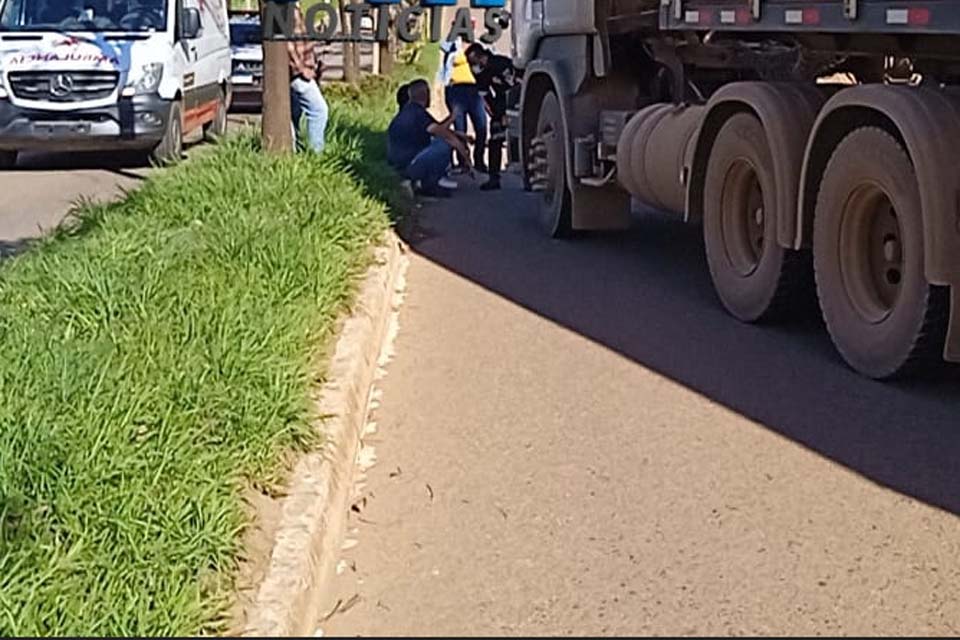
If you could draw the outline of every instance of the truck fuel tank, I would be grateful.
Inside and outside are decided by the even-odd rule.
[[[637,199],[652,207],[669,212],[683,213],[686,187],[683,177],[683,164],[688,145],[692,144],[706,109],[703,105],[676,105],[668,103],[656,103],[637,112],[624,128],[617,149],[617,170],[619,183]]]

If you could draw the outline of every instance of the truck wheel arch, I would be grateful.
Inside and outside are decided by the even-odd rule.
[[[960,259],[960,212],[958,208],[958,190],[942,187],[955,184],[957,178],[951,173],[960,163],[960,151],[955,142],[960,136],[960,101],[940,91],[883,85],[861,85],[839,91],[825,105],[815,123],[805,155],[800,198],[797,246],[808,245],[813,222],[813,211],[821,177],[836,144],[855,128],[872,124],[885,129],[900,140],[915,167],[920,190],[924,233],[926,276],[932,284],[951,285],[960,283]]]
[[[821,178],[836,145],[848,134],[859,127],[874,125],[885,129],[900,141],[914,166],[920,192],[924,243],[924,271],[929,283],[951,287],[953,299],[949,331],[945,352],[946,359],[960,362],[960,195],[953,172],[960,163],[960,151],[955,142],[960,136],[960,99],[941,91],[884,85],[861,85],[841,90],[826,103],[816,122],[806,152],[802,177],[796,247],[811,243],[815,207]]]
[[[572,89],[563,80],[563,76],[552,62],[537,61],[529,66],[525,72],[525,79],[521,96],[520,141],[520,150],[525,186],[528,186],[527,169],[529,162],[529,150],[536,127],[543,98],[552,91],[557,95],[560,105],[564,131],[569,133],[568,116],[571,106]],[[572,146],[569,135],[564,134],[567,147],[567,158],[572,157]],[[565,169],[569,184],[573,184],[573,173],[569,161]]]
[[[573,98],[587,79],[589,70],[589,37],[585,35],[561,35],[544,38],[539,44],[536,58],[525,67],[520,103],[520,134],[521,158],[525,170],[528,164],[527,152],[537,121],[541,100],[552,89],[559,99],[567,148],[567,159],[572,158],[573,144],[570,136],[573,113]],[[569,184],[574,185],[572,165],[568,161],[566,169]]]
[[[703,185],[710,153],[717,135],[724,124],[735,113],[745,111],[752,112],[761,122],[768,140],[774,165],[778,219],[777,241],[783,247],[792,248],[796,234],[798,193],[803,160],[809,133],[824,100],[818,91],[799,85],[788,83],[739,82],[725,85],[708,100],[706,115],[695,140],[688,150],[691,155],[684,164],[688,173],[686,219],[700,219],[703,214]]]
[[[566,164],[564,168],[573,201],[572,224],[574,230],[624,228],[629,222],[629,197],[618,187],[600,188],[583,187],[576,178],[573,163],[575,137],[596,129],[600,104],[593,108],[579,108],[576,102],[597,97],[596,86],[590,88],[589,39],[584,36],[561,36],[547,39],[539,47],[543,56],[529,64],[524,71],[524,79],[520,102],[520,146],[526,184],[530,144],[535,131],[541,102],[548,93],[554,92],[558,98],[564,135]]]

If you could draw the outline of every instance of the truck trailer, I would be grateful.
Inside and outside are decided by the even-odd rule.
[[[753,323],[783,320],[814,287],[823,319],[840,356],[855,370],[876,380],[910,375],[944,361],[960,361],[960,1],[948,0],[512,0],[513,54],[523,80],[509,118],[527,189],[539,192],[539,223],[554,238],[580,230],[625,228],[634,201],[702,225],[707,263],[719,301],[737,320]]]

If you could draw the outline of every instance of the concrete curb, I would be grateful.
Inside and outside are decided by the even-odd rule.
[[[361,436],[366,424],[369,399],[392,315],[398,303],[397,291],[405,261],[401,241],[393,232],[388,232],[384,245],[376,250],[376,262],[363,281],[351,315],[344,323],[328,368],[327,381],[319,392],[316,403],[326,441],[322,450],[305,456],[295,467],[287,496],[283,500],[281,520],[277,528],[268,568],[247,614],[243,636],[266,637],[311,635],[324,603],[324,587],[333,578],[344,538],[344,528]]]

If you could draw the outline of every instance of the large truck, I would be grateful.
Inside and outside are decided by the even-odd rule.
[[[814,286],[825,324],[839,353],[854,370],[878,380],[907,375],[936,361],[960,362],[960,78],[960,3],[949,0],[512,0],[513,55],[524,80],[509,117],[527,188],[540,192],[539,218],[545,232],[556,237],[575,231],[626,227],[632,202],[673,213],[685,221],[702,224],[707,261],[718,298],[733,317],[751,323],[783,318]]]

